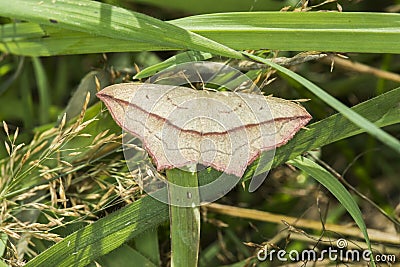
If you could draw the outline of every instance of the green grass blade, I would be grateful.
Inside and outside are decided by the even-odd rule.
[[[128,240],[142,233],[146,230],[153,228],[168,219],[168,206],[156,200],[149,196],[146,196],[123,208],[70,235],[30,261],[25,266],[29,267],[48,266],[85,266],[98,257],[106,254],[118,247]]]
[[[191,172],[178,169],[167,170],[167,179],[172,184],[180,186],[180,187],[173,186],[169,186],[169,199],[173,199],[186,206],[180,206],[170,205],[170,218],[171,240],[171,266],[178,267],[197,266],[198,261],[200,238],[200,218],[199,203],[200,197],[198,189],[198,180],[196,172]],[[188,201],[194,204],[192,207],[187,207]],[[191,188],[189,197],[189,189],[183,189],[182,187]]]
[[[61,20],[56,24],[50,23],[48,16],[36,18],[35,22],[43,24],[25,23],[2,25],[0,33],[0,50],[16,54],[35,56],[43,56],[63,54],[74,54],[108,52],[168,50],[193,49],[212,53],[211,48],[215,43],[188,32],[189,31],[199,34],[225,45],[239,50],[252,49],[272,49],[292,51],[302,51],[306,50],[381,53],[400,53],[400,46],[397,45],[400,38],[400,14],[374,13],[294,12],[251,12],[214,14],[188,17],[166,23],[144,16],[142,28],[137,25],[125,25],[129,20],[124,20],[124,31],[115,30],[115,24],[121,21],[118,11],[114,17],[114,24],[101,23],[102,29],[97,29],[92,35],[92,28],[97,28],[99,19],[92,18],[91,25],[85,25],[86,21],[73,17],[68,24]],[[7,1],[0,1],[0,15],[13,17],[18,15],[29,21],[32,16],[23,12],[23,7],[18,13],[6,12],[7,8],[18,0],[11,3]],[[157,22],[154,26],[159,27],[168,27],[165,31],[167,40],[163,34],[154,30],[153,20]],[[136,21],[136,13],[124,10],[129,13],[132,20]],[[97,12],[102,5],[98,3],[92,11]],[[172,43],[170,36],[181,38]],[[238,55],[234,52],[228,56],[236,57]],[[184,28],[174,28],[171,24]],[[81,13],[86,14],[83,9]],[[171,32],[177,30],[176,34]]]
[[[310,175],[320,183],[332,193],[341,204],[342,204],[352,217],[360,229],[363,234],[367,244],[370,251],[372,251],[371,244],[368,235],[365,223],[364,223],[361,212],[351,195],[343,185],[330,173],[321,166],[309,159],[302,157],[291,160],[288,163],[300,169]],[[373,261],[373,257],[371,254],[372,265],[375,266]]]
[[[240,13],[224,13],[193,16],[175,20],[169,22],[238,50],[248,49],[271,49],[291,51],[323,51],[381,53],[400,53],[400,47],[397,42],[400,38],[400,14],[388,13],[337,12],[244,12]]]
[[[387,133],[359,114],[346,106],[319,87],[313,83],[299,75],[283,67],[268,60],[250,54],[245,52],[244,54],[254,60],[261,62],[270,66],[297,81],[323,101],[336,110],[349,120],[358,126],[363,129],[368,133],[375,137],[391,148],[400,153],[400,141],[395,138]],[[396,109],[400,113],[399,108]]]
[[[132,265],[127,263],[132,263],[136,266],[155,267],[160,266],[160,264],[156,265],[146,257],[136,250],[132,248],[125,244],[124,244],[106,255],[96,259],[96,262],[100,264],[100,266],[105,267],[114,267],[127,266]]]
[[[242,58],[241,54],[225,46],[181,28],[140,13],[135,12],[111,5],[93,1],[83,0],[44,0],[39,2],[28,0],[16,0],[11,2],[2,0],[0,2],[0,16],[20,19],[40,24],[53,26],[70,30],[84,32],[89,34],[130,41],[132,46],[137,42],[146,42],[175,47],[177,49],[190,49],[203,51],[234,58]]]
[[[22,107],[24,115],[23,118],[24,127],[28,129],[32,129],[35,122],[35,117],[34,106],[33,102],[32,93],[28,70],[24,69],[18,81],[19,85],[19,91],[20,89]]]
[[[188,51],[186,52],[180,53],[176,55],[171,57],[164,61],[157,64],[151,66],[142,70],[132,78],[135,79],[139,79],[146,78],[153,75],[159,71],[163,70],[169,67],[188,62],[192,62],[206,60],[211,58],[213,54],[196,51]]]
[[[67,105],[65,109],[59,117],[59,121],[66,112],[66,116],[67,121],[79,115],[85,103],[88,92],[90,95],[88,106],[90,106],[98,100],[96,96],[97,91],[96,86],[95,78],[97,78],[102,88],[103,88],[111,84],[112,79],[110,74],[106,71],[102,70],[95,70],[97,71],[92,71],[85,75],[80,82],[78,86],[70,98]]]
[[[32,59],[37,85],[39,96],[39,119],[41,124],[45,124],[49,122],[49,118],[50,102],[49,88],[47,76],[40,59],[34,57]]]
[[[299,132],[284,146],[277,148],[272,166],[268,165],[258,166],[257,162],[253,163],[248,169],[243,178],[245,180],[251,178],[252,174],[259,175],[289,160],[294,158],[303,153],[358,134],[365,132],[365,130],[360,128],[345,117],[339,113],[307,126],[307,130],[303,130]],[[400,122],[400,111],[398,107],[400,100],[400,88],[396,88],[386,93],[359,104],[351,108],[351,109],[380,127],[396,124]],[[262,162],[265,156],[264,153],[259,161]]]
[[[159,244],[157,228],[153,228],[146,231],[140,235],[134,238],[135,247],[136,251],[145,257],[149,260],[156,266],[160,266],[161,262],[160,261],[160,257]],[[141,266],[147,266],[142,264],[137,264]]]
[[[6,92],[9,87],[19,78],[23,69],[25,58],[20,56],[19,61],[14,72],[10,77],[3,81],[0,85],[0,96],[5,92]],[[6,67],[3,64],[2,68]],[[1,74],[5,74],[4,72]]]
[[[293,5],[293,1],[289,0],[277,1],[271,1],[269,0],[265,1],[243,0],[238,1],[236,0],[204,0],[200,1],[194,0],[190,1],[186,0],[167,0],[169,1],[161,0],[126,0],[135,3],[140,3],[152,5],[162,8],[180,10],[191,14],[210,13],[219,12],[240,11],[244,12],[249,11],[254,11],[261,10],[259,11],[272,10],[279,10],[286,6]]]
[[[151,42],[135,41],[116,39],[103,36],[92,35],[88,33],[41,25],[33,23],[17,23],[13,24],[0,25],[0,50],[9,53],[30,56],[46,56],[59,55],[80,54],[110,52],[118,52],[156,50],[160,51],[165,50],[178,50],[176,46],[158,44]]]

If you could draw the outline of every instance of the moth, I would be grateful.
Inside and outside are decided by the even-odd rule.
[[[274,149],[285,144],[304,126],[309,122],[312,117],[301,104],[275,97],[266,97],[262,95],[227,91],[196,90],[186,87],[156,84],[123,83],[109,86],[97,93],[98,97],[104,102],[117,124],[127,131],[141,140],[146,150],[152,158],[158,170],[177,168],[193,164],[200,164],[213,167],[217,170],[240,177],[242,176],[246,169],[262,152]]]

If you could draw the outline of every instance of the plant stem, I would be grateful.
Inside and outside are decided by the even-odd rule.
[[[157,227],[153,227],[155,228],[151,228],[138,236],[134,239],[135,247],[135,249],[143,255],[148,259],[156,266],[160,266],[160,257],[158,239],[157,231]]]
[[[197,172],[186,171],[178,169],[173,169],[171,170],[167,170],[167,178],[169,182],[168,188],[170,204],[170,220],[171,242],[171,249],[172,253],[171,260],[171,266],[176,267],[197,266],[199,249],[200,229],[199,194]]]

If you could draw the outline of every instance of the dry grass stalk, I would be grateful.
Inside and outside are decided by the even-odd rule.
[[[58,242],[62,238],[52,231],[59,227],[65,227],[69,224],[77,221],[90,222],[98,219],[98,213],[114,205],[133,202],[140,192],[130,173],[127,169],[121,153],[114,154],[110,159],[101,159],[104,155],[115,152],[121,145],[121,135],[116,135],[108,130],[104,130],[97,134],[85,132],[88,126],[96,122],[97,118],[85,118],[86,108],[85,106],[75,122],[69,125],[64,114],[58,127],[49,129],[35,135],[29,145],[17,144],[18,130],[12,135],[6,122],[3,122],[3,127],[9,140],[4,143],[9,157],[0,161],[0,231],[8,235],[7,250],[3,256],[5,261],[12,266],[22,266],[25,255],[34,257],[33,240],[37,239]],[[76,140],[83,139],[92,138],[89,145],[80,145]],[[24,215],[28,212],[32,212],[37,215],[26,220]],[[38,223],[39,216],[42,223]],[[87,105],[89,94],[86,99]]]

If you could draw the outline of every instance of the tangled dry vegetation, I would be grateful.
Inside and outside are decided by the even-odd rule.
[[[94,136],[87,130],[98,122],[98,118],[86,116],[86,104],[75,122],[69,125],[64,116],[59,125],[37,133],[29,144],[18,144],[18,127],[13,134],[5,121],[3,127],[8,139],[4,144],[8,153],[9,157],[0,162],[1,177],[0,182],[0,199],[1,203],[0,222],[0,231],[3,244],[7,244],[6,255],[7,262],[14,266],[23,265],[22,258],[33,257],[37,254],[35,248],[45,241],[58,242],[68,233],[64,233],[67,224],[75,224],[79,227],[91,222],[113,210],[117,206],[121,206],[131,202],[141,194],[132,176],[136,172],[129,172],[122,157],[122,153],[115,153],[121,146],[121,135],[111,133],[108,129],[101,131]],[[138,169],[136,174],[146,173]]]

